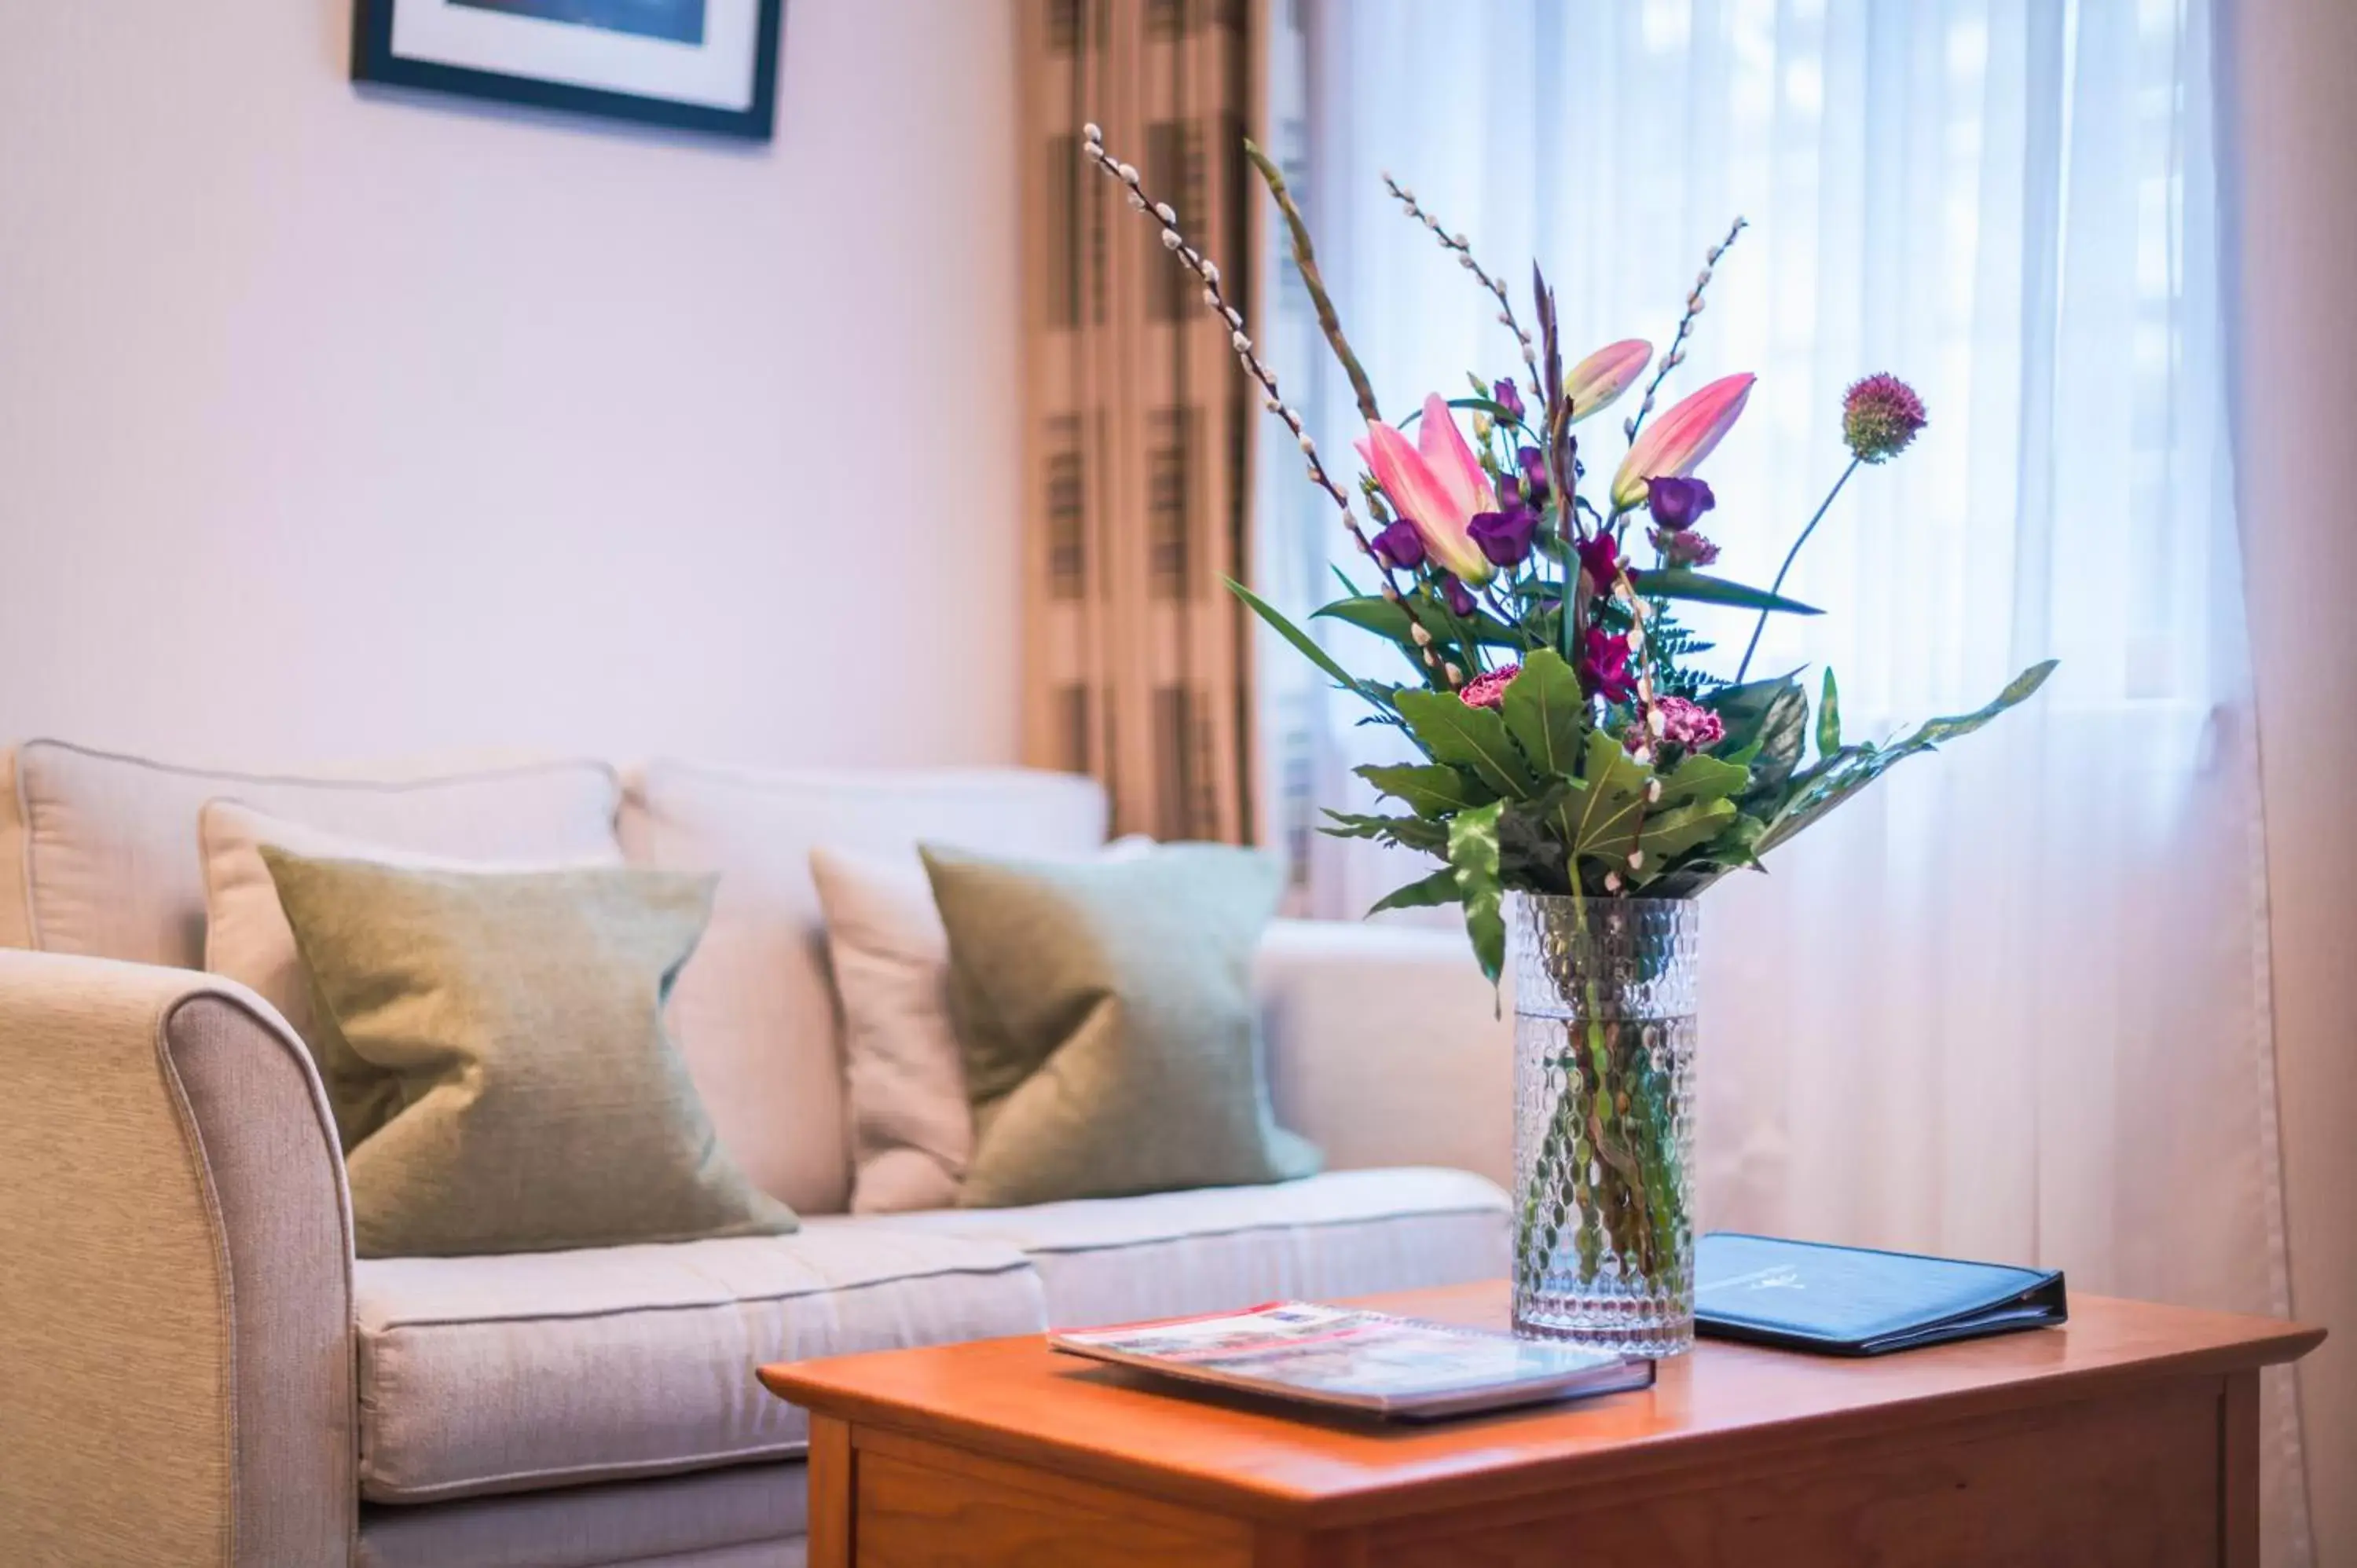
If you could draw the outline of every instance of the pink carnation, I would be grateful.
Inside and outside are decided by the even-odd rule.
[[[1509,664],[1477,677],[1467,683],[1460,693],[1461,699],[1468,706],[1493,708],[1501,706],[1505,688],[1520,671],[1520,664]]]
[[[1725,738],[1725,725],[1718,714],[1691,701],[1674,696],[1664,696],[1655,704],[1663,723],[1663,740],[1695,751],[1705,750]],[[1642,723],[1631,728],[1623,742],[1632,752],[1645,749],[1648,736]]]

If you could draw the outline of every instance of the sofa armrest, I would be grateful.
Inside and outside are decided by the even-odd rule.
[[[1460,933],[1419,927],[1282,920],[1273,923],[1260,949],[1257,970],[1274,1102],[1279,1121],[1321,1145],[1330,1168],[1431,1164],[1470,1170],[1506,1186],[1512,1166],[1512,1029]]]
[[[339,1149],[309,1056],[269,1005],[242,987],[188,972],[10,950],[0,959],[0,1537],[27,1561],[158,1564],[346,1563],[356,1528],[350,1224]]]

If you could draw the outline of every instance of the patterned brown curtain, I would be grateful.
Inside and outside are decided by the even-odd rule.
[[[1092,120],[1205,253],[1222,263],[1223,285],[1256,331],[1252,291],[1259,209],[1241,150],[1255,98],[1256,0],[1019,0],[1028,342],[1026,757],[1036,765],[1091,773],[1108,786],[1115,831],[1241,843],[1255,841],[1249,626],[1223,579],[1249,580],[1253,403],[1232,356],[1227,329],[1201,305],[1200,285],[1162,250],[1155,225],[1125,209],[1119,189],[1082,157],[1081,127]]]

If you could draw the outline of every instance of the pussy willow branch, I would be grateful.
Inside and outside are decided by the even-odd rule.
[[[1243,149],[1275,201],[1287,226],[1292,253],[1322,330],[1351,382],[1360,413],[1372,424],[1381,418],[1372,383],[1341,330],[1340,320],[1317,263],[1310,233],[1280,170],[1254,142],[1246,137]]]
[[[1748,225],[1747,220],[1738,215],[1722,241],[1708,249],[1705,263],[1689,295],[1672,344],[1658,363],[1636,413],[1623,424],[1625,437],[1633,441],[1641,426],[1654,407],[1657,391],[1668,374],[1684,361],[1684,346],[1692,330],[1695,317],[1704,310],[1704,295],[1717,262]]]
[[[1426,667],[1442,677],[1451,690],[1463,685],[1464,671],[1435,650],[1431,635],[1394,583],[1392,565],[1375,549],[1360,524],[1347,492],[1329,476],[1298,412],[1282,399],[1275,373],[1262,361],[1243,327],[1243,317],[1223,294],[1219,268],[1187,242],[1177,226],[1175,209],[1151,198],[1135,166],[1114,158],[1104,149],[1102,128],[1092,123],[1084,127],[1083,151],[1099,168],[1125,186],[1132,209],[1150,214],[1161,226],[1162,245],[1203,283],[1203,301],[1229,328],[1232,346],[1243,368],[1265,392],[1265,407],[1286,424],[1306,460],[1309,478],[1332,498],[1355,544],[1378,567],[1381,596],[1405,614],[1412,641]]]
[[[1401,203],[1407,215],[1423,224],[1496,299],[1500,306],[1499,323],[1515,333],[1524,362],[1539,393],[1544,398],[1547,390],[1541,377],[1534,339],[1517,319],[1503,285],[1479,264],[1464,235],[1449,233],[1436,217],[1422,208],[1413,194],[1386,172],[1381,177],[1388,191]]]

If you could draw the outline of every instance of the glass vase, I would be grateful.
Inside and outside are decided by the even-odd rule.
[[[1694,901],[1508,894],[1505,909],[1515,1012],[1515,1223],[1512,1305],[1515,1332],[1657,1358],[1687,1352],[1694,1341],[1692,1120],[1698,913]]]

